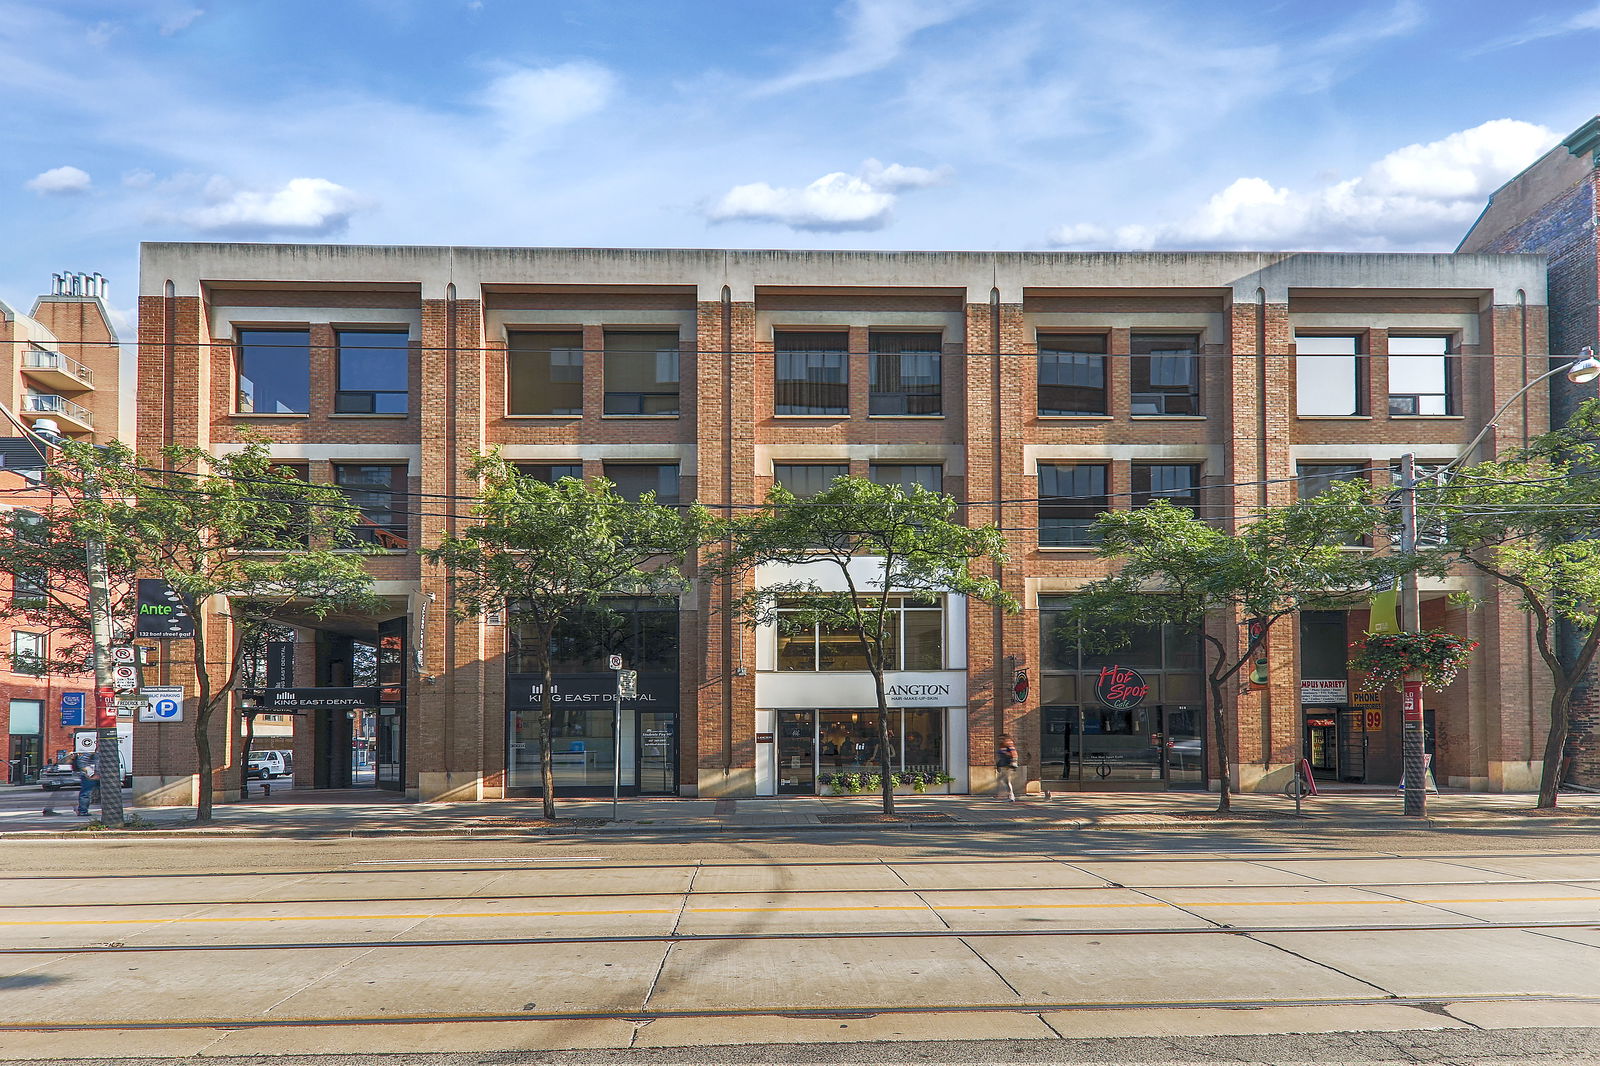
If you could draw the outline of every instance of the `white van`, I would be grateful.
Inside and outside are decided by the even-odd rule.
[[[250,778],[267,779],[291,775],[293,762],[292,751],[268,750],[266,751],[252,751],[249,757],[247,774]]]

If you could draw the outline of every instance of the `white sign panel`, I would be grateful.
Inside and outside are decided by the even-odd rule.
[[[762,672],[756,674],[756,706],[762,708],[876,708],[877,702],[871,674],[866,672]],[[915,672],[891,672],[885,675],[885,695],[889,707],[961,707],[967,704],[967,677],[965,671],[919,671]]]
[[[1338,705],[1347,703],[1347,682],[1343,680],[1301,680],[1302,705]]]
[[[149,701],[139,708],[138,717],[141,722],[183,722],[184,690],[182,686],[146,686],[141,692]]]

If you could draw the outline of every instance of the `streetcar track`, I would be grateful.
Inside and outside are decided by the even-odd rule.
[[[1501,922],[1475,921],[1407,924],[1271,925],[1210,925],[1202,927],[1083,927],[1032,929],[959,929],[736,931],[727,932],[460,938],[393,940],[160,944],[125,943],[65,946],[0,947],[0,957],[10,956],[237,951],[284,951],[318,949],[432,948],[684,943],[746,941],[784,941],[831,938],[844,932],[852,939],[934,939],[1022,937],[1143,936],[1247,936],[1304,933],[1333,934],[1378,932],[1385,933],[1444,931],[1530,931],[1578,929],[1600,930],[1600,919],[1580,921],[1536,922]]]
[[[1235,999],[1155,1001],[1043,1001],[998,1003],[897,1005],[889,1004],[814,1007],[778,1005],[738,1008],[668,1009],[628,1009],[459,1013],[422,1013],[352,1016],[192,1018],[149,1020],[26,1022],[0,1020],[0,1032],[95,1032],[218,1029],[272,1029],[500,1022],[627,1021],[642,1023],[654,1021],[735,1018],[833,1019],[843,1017],[869,1018],[884,1015],[1036,1014],[1042,1012],[1078,1012],[1148,1010],[1252,1010],[1276,1007],[1393,1006],[1413,1007],[1434,1012],[1455,1004],[1536,1002],[1600,1004],[1600,996],[1568,994],[1530,996],[1511,994],[1464,994],[1452,996],[1413,996],[1385,995],[1292,999]]]

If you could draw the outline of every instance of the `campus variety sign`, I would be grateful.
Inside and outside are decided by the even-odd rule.
[[[1302,679],[1301,684],[1301,701],[1303,705],[1344,705],[1347,701],[1347,681],[1342,679],[1332,680],[1324,680]]]

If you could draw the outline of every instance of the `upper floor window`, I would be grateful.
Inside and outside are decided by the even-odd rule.
[[[1144,506],[1156,498],[1167,499],[1175,506],[1196,510],[1200,507],[1200,467],[1195,464],[1174,464],[1134,463],[1131,470],[1132,480],[1132,506],[1137,507]]]
[[[1105,359],[1106,337],[1102,334],[1040,334],[1037,339],[1037,378],[1038,414],[1045,416],[1107,415]]]
[[[1351,416],[1364,414],[1361,400],[1361,362],[1359,358],[1359,336],[1296,335],[1296,352],[1297,413],[1302,416]]]
[[[1450,338],[1446,336],[1391,336],[1388,340],[1388,361],[1389,383],[1388,407],[1390,415],[1447,415],[1456,413],[1450,382]]]
[[[604,597],[595,606],[569,614],[554,628],[549,645],[550,662],[553,673],[601,673],[607,670],[609,654],[620,654],[629,668],[648,673],[676,673],[679,669],[679,604],[675,598]],[[511,674],[537,674],[543,669],[538,656],[538,628],[512,603],[509,657]]]
[[[870,354],[869,381],[869,415],[888,415],[936,416],[942,414],[941,375],[942,335],[937,332],[897,333],[872,332],[869,338]]]
[[[406,471],[405,466],[366,464],[333,464],[334,481],[360,513],[360,522],[351,531],[352,537],[391,550],[403,550],[409,546],[407,520],[403,500]]]
[[[1130,337],[1131,415],[1200,415],[1199,392],[1198,337],[1190,335],[1135,334]]]
[[[336,413],[367,414],[404,414],[408,409],[409,377],[409,337],[407,332],[387,331],[341,330],[337,332],[338,354],[338,383],[334,408]]]
[[[1073,547],[1090,546],[1094,543],[1091,528],[1097,516],[1109,509],[1106,466],[1100,464],[1040,463],[1038,467],[1039,497],[1039,543],[1041,547]]]
[[[310,332],[305,329],[283,330],[239,329],[236,333],[236,401],[238,414],[305,414],[309,412]]]
[[[819,463],[774,463],[774,480],[796,497],[808,497],[817,495],[830,487],[835,479],[849,475],[849,464]]]
[[[784,671],[867,671],[867,657],[853,628],[799,620],[795,615],[803,615],[804,604],[796,600],[778,605],[777,669]],[[942,670],[942,604],[922,602],[907,597],[889,596],[882,645],[885,670]]]
[[[511,415],[580,415],[582,411],[583,342],[581,332],[517,331],[508,335],[507,386],[507,413]]]
[[[272,514],[260,513],[241,547],[247,550],[273,550],[289,542],[305,545],[310,544],[311,509],[302,492],[290,485],[280,486],[263,484],[261,496],[273,502]],[[278,477],[304,483],[309,480],[309,469],[306,464],[290,463],[273,463],[272,472]]]
[[[680,410],[680,357],[678,332],[607,331],[604,336],[604,413],[608,415],[678,415]]]
[[[808,332],[788,331],[774,334],[775,385],[774,408],[776,415],[848,415],[848,333],[843,331],[831,332]]]
[[[1326,491],[1335,483],[1350,481],[1362,482],[1367,480],[1370,463],[1297,463],[1298,497],[1303,500],[1312,498]],[[1366,536],[1358,536],[1347,542],[1347,546],[1361,546],[1368,543]]]
[[[46,672],[46,655],[45,634],[15,630],[12,632],[11,653],[11,668],[14,672],[22,674],[41,675]]]
[[[522,477],[552,485],[565,478],[584,480],[582,463],[519,463],[512,464]]]
[[[943,492],[943,467],[938,464],[906,464],[872,463],[870,467],[870,480],[879,485],[899,485],[909,496],[918,485],[932,492]]]
[[[680,502],[679,469],[678,464],[606,463],[603,467],[603,476],[615,484],[617,493],[627,500],[638,501],[645,492],[653,492],[656,503],[667,505],[676,505]]]

